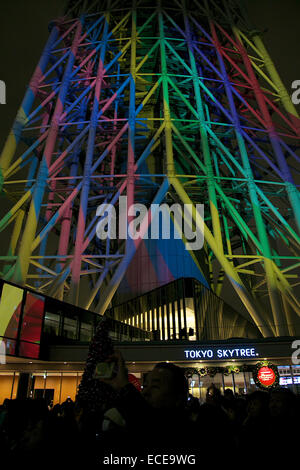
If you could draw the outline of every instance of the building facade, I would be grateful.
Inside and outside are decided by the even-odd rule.
[[[109,323],[109,332],[116,350],[120,350],[126,362],[129,373],[137,378],[142,385],[146,374],[159,362],[168,361],[183,367],[189,380],[190,393],[199,398],[204,399],[207,387],[213,383],[221,389],[230,388],[237,393],[246,393],[255,389],[254,371],[257,364],[276,366],[279,374],[279,384],[290,388],[298,394],[300,390],[300,368],[297,364],[300,339],[288,337],[279,339],[258,337],[256,329],[250,324],[247,337],[237,335],[233,338],[232,331],[245,333],[245,320],[242,316],[241,329],[232,330],[232,326],[223,331],[218,330],[218,319],[210,320],[210,328],[198,328],[203,311],[197,311],[192,294],[196,288],[195,280],[185,279],[159,289],[147,294],[147,304],[142,296],[108,310],[105,320]],[[43,397],[50,402],[61,403],[69,397],[75,399],[87,357],[90,342],[102,317],[96,314],[12,284],[1,281],[0,311],[2,320],[6,317],[10,319],[0,337],[1,356],[0,371],[0,402],[7,398],[26,397]],[[228,310],[228,316],[238,329],[237,314],[224,304],[223,311]],[[211,307],[222,300],[213,296],[210,300]],[[166,297],[171,308],[166,307]],[[169,296],[164,296],[169,288]],[[177,293],[172,298],[170,292]]]

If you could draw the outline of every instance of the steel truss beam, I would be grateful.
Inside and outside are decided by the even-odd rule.
[[[265,336],[295,334],[293,323],[296,314],[300,316],[300,304],[293,289],[299,284],[299,253],[300,203],[296,179],[299,172],[299,150],[300,120],[260,36],[247,22],[238,2],[215,0],[133,1],[129,6],[120,1],[71,2],[64,18],[53,25],[49,38],[0,157],[2,191],[11,200],[11,209],[0,221],[0,231],[13,228],[8,252],[0,257],[2,276],[17,283],[31,285],[43,292],[79,305],[84,279],[88,277],[92,286],[90,295],[84,306],[103,313],[110,303],[141,241],[100,240],[96,238],[97,206],[102,203],[118,204],[118,196],[127,194],[128,202],[158,203],[174,200],[192,204],[205,202],[205,252],[211,275],[207,280],[216,294],[221,294],[224,276],[228,278],[260,332]],[[154,213],[141,224],[146,233]],[[216,260],[220,268],[217,281],[213,275]],[[203,267],[194,253],[200,271]]]

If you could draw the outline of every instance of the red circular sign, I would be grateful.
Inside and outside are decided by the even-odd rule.
[[[261,367],[258,371],[257,377],[259,381],[263,386],[268,387],[273,385],[276,380],[276,376],[274,370],[268,367],[264,366],[265,367]]]

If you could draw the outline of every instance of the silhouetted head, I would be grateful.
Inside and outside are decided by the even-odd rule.
[[[277,418],[287,418],[292,417],[297,410],[297,400],[295,394],[291,390],[283,388],[278,388],[271,392],[269,406],[269,410],[272,417]]]
[[[142,393],[145,399],[151,407],[158,409],[163,409],[182,408],[186,405],[188,394],[188,384],[183,371],[181,368],[173,364],[163,362],[156,365],[154,369],[149,373],[147,375]]]
[[[211,384],[210,387],[208,387],[206,395],[206,403],[217,405],[219,405],[221,402],[221,393],[219,389],[213,384]]]
[[[5,398],[3,402],[3,409],[7,410],[9,406],[10,400],[11,399]]]
[[[230,388],[226,388],[224,391],[224,398],[228,400],[234,400],[235,396],[234,398],[234,394],[233,392]]]
[[[247,412],[249,416],[254,417],[258,417],[266,414],[268,410],[269,399],[269,395],[267,392],[263,391],[254,391],[248,396],[247,401]]]

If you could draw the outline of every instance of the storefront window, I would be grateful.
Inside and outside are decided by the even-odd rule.
[[[58,372],[48,372],[47,375],[46,380],[46,384],[45,384],[47,392],[44,394],[48,396],[46,397],[45,395],[45,399],[48,399],[49,401],[53,401],[53,405],[60,403],[60,396],[61,378],[61,374]]]
[[[18,382],[19,378],[19,373],[17,372],[0,372],[0,405],[2,405],[5,399],[15,399],[17,395]]]
[[[76,394],[77,388],[77,374],[76,372],[70,373],[64,372],[62,376],[61,392],[60,401],[61,403],[70,398],[74,401],[75,401]]]
[[[235,388],[235,393],[242,394],[246,393],[246,387],[245,380],[243,372],[239,372],[241,373],[234,373],[233,380],[234,378]]]
[[[300,365],[292,365],[291,368],[292,375],[293,377],[294,391],[295,393],[300,394]]]
[[[290,366],[286,365],[288,366],[282,365],[284,366],[278,366],[279,377],[279,382],[280,386],[287,388],[289,388],[295,393],[299,393],[300,391],[300,366],[294,365]]]
[[[41,373],[39,372],[32,374],[32,391],[31,396],[34,398],[42,398],[46,400],[48,405],[53,401],[53,405],[64,402],[67,398],[71,398],[74,402],[81,378],[82,373],[74,372],[45,372]]]
[[[234,393],[234,386],[232,378],[232,374],[231,373],[227,375],[223,374],[224,384],[224,389],[231,389]]]
[[[252,373],[250,372],[245,372],[242,374],[244,374],[246,390],[246,393],[249,393],[255,389],[257,388],[255,387],[257,386],[253,385],[253,380]]]
[[[205,402],[206,401],[206,397],[207,389],[212,385],[216,386],[223,394],[223,388],[222,375],[221,373],[217,373],[212,377],[208,375],[200,377],[199,383],[198,388],[199,386],[199,397],[201,402]]]
[[[195,397],[199,399],[200,397],[200,387],[199,389],[200,383],[198,374],[195,374],[188,380],[189,384],[189,393]]]

